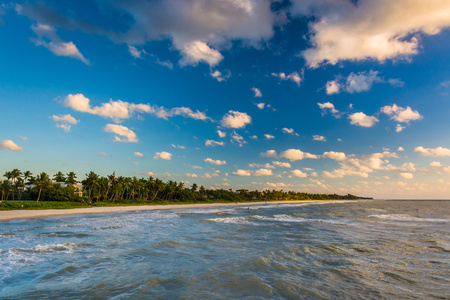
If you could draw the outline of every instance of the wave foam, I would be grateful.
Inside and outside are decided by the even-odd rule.
[[[81,247],[93,246],[92,244],[86,243],[66,243],[62,244],[39,245],[33,248],[13,248],[9,250],[9,253],[14,254],[16,254],[26,252],[42,253],[59,252],[72,253],[76,248]]]
[[[446,223],[450,222],[450,219],[444,219],[426,218],[422,218],[416,217],[406,214],[381,214],[379,215],[370,215],[367,217],[372,218],[377,218],[387,220],[399,221],[412,222],[435,222],[442,223],[442,222]]]

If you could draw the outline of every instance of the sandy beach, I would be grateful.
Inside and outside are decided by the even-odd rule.
[[[180,209],[193,208],[218,207],[225,206],[244,206],[257,205],[269,203],[271,204],[286,203],[319,202],[314,200],[300,200],[296,201],[280,201],[260,202],[240,203],[220,203],[198,204],[188,204],[166,205],[153,205],[131,206],[101,207],[67,209],[30,210],[20,210],[0,211],[0,221],[5,221],[17,219],[24,219],[48,217],[55,216],[79,214],[96,214],[120,212],[155,210]]]

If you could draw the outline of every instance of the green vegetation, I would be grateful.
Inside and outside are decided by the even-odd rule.
[[[282,200],[332,200],[347,199],[354,200],[363,198],[349,194],[344,196],[335,194],[313,194],[289,191],[266,190],[262,191],[250,191],[243,189],[235,191],[220,189],[207,189],[194,183],[191,187],[185,187],[184,183],[170,180],[166,182],[152,177],[144,178],[116,176],[114,173],[105,177],[99,175],[91,171],[81,183],[76,182],[76,175],[73,171],[64,175],[61,171],[55,174],[52,181],[49,175],[43,172],[33,177],[30,171],[22,172],[17,169],[4,173],[5,180],[0,180],[0,191],[1,195],[0,210],[19,209],[73,208],[79,207],[127,205],[134,205],[194,203],[238,202]]]

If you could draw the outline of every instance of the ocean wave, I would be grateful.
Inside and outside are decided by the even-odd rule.
[[[205,219],[205,221],[220,223],[233,224],[248,224],[253,222],[252,218],[248,217],[230,217],[226,218],[215,218]]]
[[[372,218],[377,218],[387,220],[397,221],[412,222],[430,222],[445,223],[449,223],[450,219],[427,218],[422,218],[416,217],[406,214],[382,214],[378,215],[370,215],[367,217]]]
[[[69,253],[73,252],[76,248],[93,246],[93,244],[85,243],[65,243],[63,244],[38,245],[36,247],[32,248],[13,248],[9,250],[10,255],[11,254],[17,254],[26,252],[30,253],[41,253],[60,252],[64,252]]]

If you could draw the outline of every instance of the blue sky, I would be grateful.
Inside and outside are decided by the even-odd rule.
[[[214,188],[279,189],[323,193],[354,194],[379,198],[450,198],[450,156],[450,5],[447,1],[429,0],[374,1],[320,0],[275,1],[263,0],[220,0],[102,1],[93,0],[81,2],[33,1],[2,2],[0,9],[0,174],[15,168],[37,172],[76,172],[79,180],[92,170],[104,176],[115,172],[120,175],[143,177],[151,176]]]

